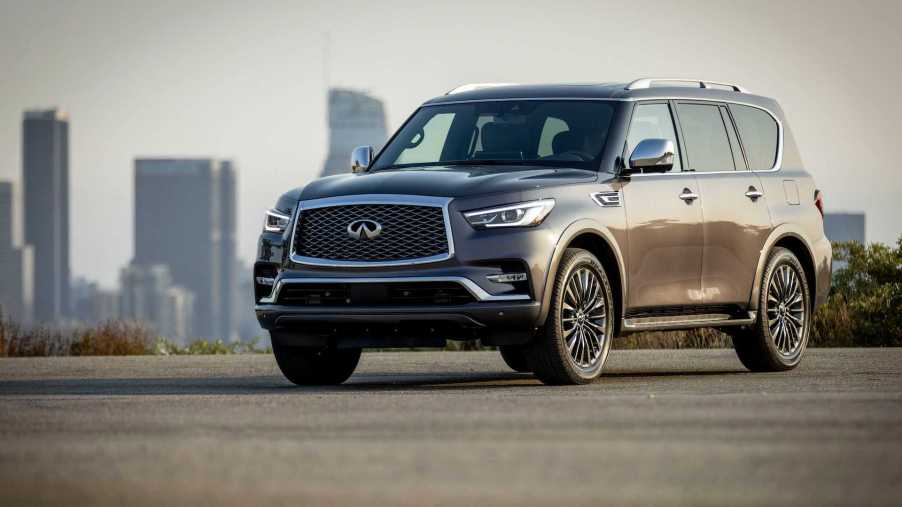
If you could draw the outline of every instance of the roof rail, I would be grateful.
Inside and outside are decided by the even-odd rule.
[[[749,93],[748,89],[736,84],[697,79],[671,78],[643,78],[632,81],[624,89],[629,90],[646,89],[651,87],[652,83],[657,82],[672,82],[693,83],[698,84],[700,88],[708,88],[712,85],[717,86],[721,86],[730,88],[734,91],[742,93]]]
[[[471,83],[459,86],[447,92],[445,95],[450,95],[458,93],[466,92],[486,88],[498,87],[503,86],[514,86],[518,83]]]

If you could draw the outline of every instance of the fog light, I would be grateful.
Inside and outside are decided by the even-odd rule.
[[[256,282],[261,285],[267,285],[272,286],[275,282],[275,278],[258,276],[257,278],[256,276]]]
[[[492,275],[488,275],[487,278],[489,280],[496,283],[510,283],[526,281],[528,276],[524,273],[503,273],[505,274]]]

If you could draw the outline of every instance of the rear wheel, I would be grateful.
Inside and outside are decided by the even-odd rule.
[[[776,248],[771,255],[762,277],[758,306],[759,314],[757,322],[748,328],[733,333],[734,347],[741,362],[751,371],[785,371],[798,366],[807,347],[811,324],[811,300],[810,291],[802,265],[792,252],[783,248]]]
[[[288,380],[297,385],[335,385],[340,384],[349,378],[358,364],[361,354],[361,349],[331,349],[300,347],[281,345],[274,339],[272,344],[275,357],[278,365],[283,374]]]
[[[583,384],[591,382],[600,375],[610,347],[613,334],[614,307],[610,285],[605,270],[596,257],[586,250],[578,249],[566,249],[554,281],[551,305],[546,322],[529,351],[530,365],[538,378],[545,384]]]
[[[515,371],[523,373],[527,373],[532,371],[529,365],[529,362],[524,347],[509,345],[507,346],[500,346],[499,349],[501,356],[504,361],[509,367]]]

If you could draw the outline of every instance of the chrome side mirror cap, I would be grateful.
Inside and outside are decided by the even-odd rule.
[[[360,173],[365,171],[369,166],[372,160],[374,150],[372,146],[359,146],[352,151],[350,163],[352,173]]]
[[[635,147],[629,159],[629,167],[628,172],[643,172],[647,173],[662,172],[669,172],[673,167],[673,161],[675,149],[672,141],[665,139],[649,138],[642,141]]]

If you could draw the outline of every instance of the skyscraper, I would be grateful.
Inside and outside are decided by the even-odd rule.
[[[234,279],[236,224],[236,181],[232,163],[208,158],[185,159],[148,158],[135,160],[135,210],[134,263],[139,266],[164,265],[168,267],[173,283],[190,290],[194,294],[192,335],[200,338],[229,339],[234,335],[233,313],[229,303],[233,300],[235,287]]]
[[[829,212],[824,215],[824,225],[825,233],[830,241],[835,242],[856,241],[861,243],[865,242],[866,223],[865,214],[862,212]]]
[[[328,116],[329,136],[329,153],[322,172],[323,176],[346,173],[350,171],[350,154],[355,147],[365,145],[381,146],[387,139],[384,107],[381,101],[363,92],[346,89],[333,88],[329,90]]]
[[[120,275],[120,289],[118,309],[122,318],[146,323],[155,333],[184,344],[192,337],[193,324],[191,317],[193,313],[194,296],[191,291],[174,284],[168,266],[160,264],[145,266],[134,264],[122,268]]]
[[[20,324],[30,324],[32,319],[33,293],[33,256],[31,247],[16,248],[13,239],[14,202],[13,197],[13,185],[8,182],[0,182],[0,314]]]
[[[237,315],[235,311],[235,302],[237,295],[237,275],[236,271],[237,245],[237,186],[236,175],[231,161],[225,160],[220,163],[220,204],[219,208],[220,236],[219,272],[218,277],[220,285],[219,290],[222,299],[220,310],[222,312],[218,334],[222,339],[229,340],[237,337]],[[244,272],[250,273],[251,269]]]
[[[56,109],[26,111],[23,120],[23,169],[25,224],[25,243],[32,246],[34,251],[34,320],[39,323],[51,323],[67,317],[70,311],[69,203],[69,155],[68,140],[69,122],[66,114]]]

